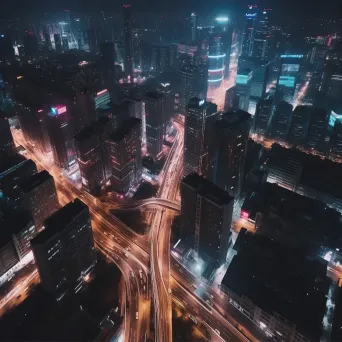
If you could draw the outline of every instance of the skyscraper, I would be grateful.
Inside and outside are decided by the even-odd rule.
[[[109,164],[106,142],[112,130],[112,126],[108,117],[103,117],[89,126],[86,127],[74,136],[78,163],[80,170],[82,182],[82,186],[85,190],[94,195],[98,195],[101,187],[105,185],[111,174]]]
[[[60,34],[56,33],[54,35],[55,49],[57,53],[62,53],[63,51],[62,47],[62,43]]]
[[[112,42],[107,41],[100,44],[101,63],[102,73],[102,78],[103,84],[107,87],[113,86],[115,83],[115,56],[114,43]]]
[[[256,27],[257,21],[257,5],[248,5],[248,10],[246,14],[245,15],[245,20],[243,32],[242,43],[241,55],[244,56],[252,56],[255,34]]]
[[[237,94],[236,90],[236,86],[234,86],[226,90],[225,96],[225,100],[224,111],[227,111],[233,108],[238,108],[239,104],[239,97]]]
[[[272,11],[272,9],[267,8],[260,12],[256,25],[254,36],[252,56],[259,59],[266,60],[271,56],[269,54],[271,46],[271,39],[270,24],[269,22],[270,18],[270,14]]]
[[[183,174],[186,176],[191,173],[197,173],[201,175],[203,173],[204,151],[204,137],[206,122],[208,118],[217,112],[217,105],[197,98],[192,98],[189,102],[185,119],[184,146],[184,159]]]
[[[192,12],[191,15],[191,20],[190,18],[191,24],[191,40],[193,43],[196,42],[197,23],[197,16],[196,12]]]
[[[131,9],[129,4],[124,4],[123,7],[124,30],[124,69],[125,73],[130,77],[131,82],[133,82],[133,56],[132,35],[132,26]]]
[[[235,90],[239,100],[238,104],[238,108],[245,111],[248,111],[249,107],[250,96],[251,90],[251,84],[252,80],[253,72],[251,69],[247,68],[245,69],[239,69],[237,74]]]
[[[198,97],[202,100],[206,100],[208,85],[208,63],[196,64],[193,62],[188,62],[184,65],[183,65],[179,71],[180,86],[179,99],[179,111],[184,114],[186,113],[186,109],[190,99],[194,97]]]
[[[290,143],[295,145],[304,143],[307,136],[310,118],[310,107],[306,106],[297,106],[294,110],[293,112],[291,124],[288,136],[288,140]]]
[[[180,189],[182,201],[181,206],[181,220],[182,230],[181,234],[182,240],[186,242],[188,246],[192,248],[201,259],[217,267],[222,265],[226,261],[226,257],[229,245],[231,242],[231,235],[230,231],[234,199],[226,192],[204,178],[195,173],[189,175],[182,180]]]
[[[272,99],[268,99],[264,100],[260,100],[257,105],[256,111],[254,119],[254,133],[258,134],[259,135],[265,136],[268,130],[271,118],[272,117],[274,104]]]
[[[243,180],[244,169],[246,150],[251,120],[250,114],[241,110],[231,110],[224,113],[220,113],[215,116],[210,117],[206,126],[205,135],[206,155],[207,163],[206,178],[211,181],[222,189],[228,192],[232,196],[237,197],[240,193]]]
[[[8,152],[12,151],[14,147],[14,143],[8,120],[5,113],[1,111],[0,112],[0,152]]]
[[[303,55],[281,55],[281,66],[279,76],[277,83],[277,92],[282,92],[282,99],[291,104],[295,96],[296,88],[297,83],[299,79],[300,68],[303,57]]]
[[[45,229],[36,236],[31,242],[32,249],[38,270],[42,287],[47,291],[55,295],[57,300],[61,300],[67,293],[76,293],[81,290],[84,281],[93,269],[96,263],[96,257],[94,244],[89,210],[87,206],[78,199],[75,199],[48,218],[44,222]]]
[[[271,127],[271,135],[272,137],[281,141],[286,141],[286,138],[289,130],[292,117],[292,114],[293,106],[287,102],[281,101],[281,102],[277,104],[275,110],[274,114],[272,118]]]
[[[225,65],[226,51],[225,53],[224,39],[222,35],[216,34],[218,35],[213,35],[210,41],[209,46],[209,50],[208,63],[209,61],[208,70],[208,85],[212,88],[216,88],[220,86],[224,78]]]
[[[48,117],[47,123],[51,146],[53,154],[54,162],[58,167],[68,169],[75,164],[76,160],[76,156],[73,139],[72,132],[69,122],[70,121],[69,114],[67,107],[63,105],[58,105],[53,107],[52,107]]]
[[[144,100],[145,103],[146,127],[147,153],[153,157],[157,157],[161,153],[163,144],[164,135],[164,126],[166,121],[165,104],[164,97],[162,94],[155,92],[151,92],[146,94]]]
[[[311,109],[309,125],[308,130],[307,140],[306,144],[308,148],[314,149],[317,151],[325,152],[326,147],[325,144],[325,138],[327,134],[327,131],[329,116],[328,112],[322,108],[312,107]]]
[[[59,209],[59,204],[57,196],[56,189],[53,177],[45,170],[44,170],[27,179],[27,180],[20,184],[20,189],[22,194],[22,198],[23,208],[28,211],[31,215],[34,221],[36,227],[36,231],[39,232],[43,228],[43,224],[44,220],[50,216]]]
[[[109,138],[107,141],[107,145],[109,156],[112,173],[111,183],[113,190],[123,195],[127,194],[130,188],[134,187],[141,181],[142,173],[141,150],[141,120],[136,118],[131,117],[123,122],[122,126],[115,131]]]

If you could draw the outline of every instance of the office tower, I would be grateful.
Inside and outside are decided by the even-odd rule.
[[[44,46],[46,50],[47,51],[51,51],[52,49],[52,44],[49,31],[47,30],[43,33],[44,39]]]
[[[60,34],[56,33],[54,35],[55,49],[57,53],[62,53],[63,51],[61,38]]]
[[[206,127],[205,133],[206,157],[207,161],[206,178],[211,181],[222,189],[228,192],[232,196],[237,197],[241,191],[243,180],[244,169],[246,150],[251,121],[251,117],[249,113],[241,110],[230,110],[230,111],[218,114],[209,118]]]
[[[252,80],[251,81],[251,87],[250,98],[255,100],[257,102],[256,103],[261,99],[265,97],[266,93],[266,89],[270,74],[270,63],[266,61],[262,61],[254,64]]]
[[[248,111],[249,107],[250,94],[251,90],[251,84],[253,73],[251,69],[247,68],[245,69],[239,69],[237,74],[236,81],[236,87],[235,85],[236,93],[237,97],[238,95],[239,101],[238,108],[244,111]]]
[[[216,88],[220,86],[224,78],[225,62],[226,54],[224,50],[224,46],[223,37],[220,35],[214,35],[211,39],[209,44],[208,69],[208,86],[212,88]]]
[[[269,126],[271,118],[272,117],[274,104],[272,99],[268,99],[266,100],[261,100],[258,102],[256,111],[254,119],[254,133],[259,135],[266,136]]]
[[[37,168],[35,163],[31,159],[27,159],[23,156],[19,154],[8,154],[2,153],[0,156],[0,191],[4,197],[7,197],[14,201],[15,204],[20,202],[20,190],[18,185],[24,181],[31,176],[37,173]]]
[[[297,106],[294,110],[293,112],[291,124],[288,136],[288,142],[295,145],[304,143],[308,133],[308,130],[310,118],[310,114],[311,110],[310,107],[306,106]]]
[[[252,56],[259,59],[264,60],[270,58],[270,54],[269,54],[271,46],[272,41],[271,40],[271,30],[269,21],[272,10],[267,8],[260,12],[258,18],[255,28]]]
[[[22,200],[22,205],[24,209],[28,211],[31,215],[34,221],[36,229],[39,232],[43,228],[43,224],[44,220],[50,216],[59,209],[59,204],[54,181],[53,177],[45,170],[30,177],[20,184],[20,188]]]
[[[102,80],[104,85],[108,87],[115,85],[115,56],[114,43],[112,42],[104,42],[100,44],[101,63],[102,75]]]
[[[231,226],[234,198],[211,182],[195,173],[186,176],[182,181],[180,189],[182,201],[181,202],[181,221],[182,228],[181,235],[182,239],[189,247],[193,248],[197,255],[203,260],[217,267],[222,265],[226,261],[226,257],[231,238],[230,228]]]
[[[183,173],[185,177],[191,173],[203,174],[204,160],[203,160],[205,151],[204,146],[204,137],[206,122],[208,118],[217,112],[217,105],[197,98],[192,98],[189,102],[185,119],[184,146],[184,152]]]
[[[129,190],[137,185],[141,181],[142,173],[141,150],[141,120],[133,117],[124,121],[121,127],[112,134],[107,141],[107,146],[112,173],[111,183],[113,190],[123,195],[127,194]]]
[[[323,152],[325,152],[325,138],[327,135],[327,130],[329,118],[329,114],[326,110],[322,108],[312,107],[311,110],[306,144],[308,148]]]
[[[299,79],[300,70],[300,66],[304,55],[281,55],[281,64],[279,76],[277,83],[277,92],[282,92],[282,99],[290,104],[295,99],[296,93],[296,86]]]
[[[342,155],[342,122],[338,121],[334,126],[331,136],[329,144],[329,157],[333,159],[334,158],[340,158]]]
[[[2,234],[0,242],[0,277],[4,274],[19,262],[19,258],[16,249],[11,235],[7,233],[5,237],[4,235],[6,234]]]
[[[165,104],[165,113],[164,128],[164,132],[163,134],[165,135],[171,131],[172,125],[171,121],[174,114],[174,109],[175,93],[170,83],[160,83],[156,88],[157,92],[158,92],[163,95],[163,97]]]
[[[58,105],[53,107],[52,107],[48,117],[47,123],[49,136],[55,164],[60,168],[68,169],[76,163],[76,157],[72,134],[72,130],[69,123],[70,119],[68,110],[66,106],[62,105]]]
[[[226,90],[225,97],[224,111],[227,111],[233,108],[238,108],[239,104],[239,98],[236,92],[236,86],[234,86]]]
[[[138,29],[134,29],[136,30],[132,30],[132,49],[133,61],[133,65],[134,69],[138,69],[140,72],[142,68],[142,62],[141,43],[141,34],[140,34]]]
[[[9,152],[13,151],[14,147],[14,143],[8,120],[5,113],[1,111],[0,112],[0,152]]]
[[[64,52],[70,51],[69,50],[69,46],[68,37],[66,35],[62,35],[62,47]]]
[[[191,15],[191,20],[190,18],[191,26],[191,40],[193,43],[196,42],[197,23],[197,16],[196,12],[192,12]]]
[[[255,5],[248,5],[248,10],[246,14],[245,15],[245,19],[243,32],[242,43],[241,55],[244,56],[250,56],[252,55],[255,36],[256,27],[257,23],[257,6]]]
[[[273,117],[272,116],[271,129],[271,136],[275,139],[277,139],[281,141],[286,141],[286,138],[289,130],[292,117],[292,114],[293,106],[287,102],[281,101],[280,103],[276,105],[275,111]]]
[[[124,70],[128,77],[130,78],[131,82],[133,82],[133,56],[132,51],[133,53],[132,40],[132,22],[130,5],[126,3],[123,7],[124,30]]]
[[[76,293],[81,290],[83,282],[89,275],[93,269],[96,263],[96,257],[91,224],[89,209],[82,201],[77,199],[69,203],[44,221],[45,230],[41,232],[31,241],[31,245],[38,270],[42,287],[47,291],[55,295],[57,300],[61,300],[67,292],[72,293]]]
[[[150,92],[145,95],[144,102],[145,102],[146,124],[146,130],[147,152],[150,156],[157,157],[162,151],[163,142],[164,136],[164,127],[166,118],[164,97],[162,94],[155,92]]]
[[[14,50],[12,41],[9,34],[7,33],[2,33],[1,31],[0,36],[0,61],[11,61],[14,57]]]
[[[85,190],[94,195],[98,195],[101,187],[105,185],[111,174],[110,169],[106,144],[106,141],[113,129],[109,117],[100,117],[97,121],[86,127],[74,136],[78,163],[80,170],[82,182],[82,186]]]
[[[179,112],[185,114],[186,112],[186,108],[191,98],[196,97],[206,100],[207,91],[208,85],[208,65],[206,64],[197,65],[192,62],[188,62],[184,65],[183,65],[179,71],[180,88],[179,97]]]
[[[38,42],[37,38],[33,32],[31,31],[27,31],[23,41],[25,55],[29,57],[30,58],[34,56],[38,51]]]

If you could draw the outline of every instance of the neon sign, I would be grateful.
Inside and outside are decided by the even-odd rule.
[[[246,15],[245,16],[249,18],[256,17],[257,13],[246,13]]]
[[[104,89],[104,90],[97,92],[97,96],[99,96],[107,92],[107,89]]]
[[[286,55],[281,55],[281,58],[303,58],[303,55],[301,54],[292,55],[288,55],[284,54]]]
[[[199,106],[202,106],[204,104],[205,100],[201,100],[200,102],[199,100]]]
[[[229,18],[227,17],[218,17],[214,19],[217,21],[220,22],[228,22]]]
[[[52,107],[51,110],[54,115],[59,115],[65,113],[67,110],[66,106],[55,106],[57,107]]]

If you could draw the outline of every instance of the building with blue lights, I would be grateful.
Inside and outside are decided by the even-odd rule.
[[[247,68],[243,68],[245,69],[239,69],[237,74],[236,81],[236,94],[239,99],[238,102],[238,108],[245,111],[248,111],[249,107],[250,94],[251,90],[251,85],[253,73],[251,69]]]
[[[245,15],[245,20],[243,32],[242,43],[241,55],[245,57],[253,55],[252,54],[256,28],[258,14],[257,11],[257,5],[248,5],[248,10],[246,14]]]

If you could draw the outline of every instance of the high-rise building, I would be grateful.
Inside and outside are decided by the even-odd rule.
[[[174,114],[174,104],[175,94],[173,89],[170,83],[160,83],[157,87],[157,92],[161,93],[165,102],[165,114],[164,127],[163,134],[165,135],[169,132],[172,127],[171,120]]]
[[[45,170],[32,176],[20,184],[20,188],[22,195],[22,204],[24,209],[28,211],[31,215],[34,221],[37,232],[43,228],[43,224],[44,220],[50,216],[59,209],[59,204],[54,181],[53,177]]]
[[[15,56],[14,51],[13,44],[9,34],[7,33],[2,33],[1,31],[0,36],[0,61],[11,61],[14,57]]]
[[[57,53],[61,53],[63,52],[62,43],[62,42],[60,34],[56,33],[54,35],[55,49]]]
[[[132,34],[132,26],[131,9],[129,4],[124,4],[123,7],[124,30],[124,70],[126,74],[130,77],[131,83],[133,80],[133,55]]]
[[[31,176],[35,175],[38,171],[35,163],[31,159],[27,159],[23,156],[19,154],[10,155],[2,153],[0,156],[0,193],[4,196],[9,198],[15,203],[19,203],[21,194],[19,187],[21,183]]]
[[[64,35],[62,35],[62,47],[64,52],[65,52],[69,51],[69,47],[68,36]]]
[[[140,34],[138,29],[134,30],[132,30],[132,47],[133,61],[133,65],[134,69],[136,69],[141,70],[142,66],[142,62],[141,43],[141,34]]]
[[[342,155],[342,122],[337,121],[334,126],[332,134],[330,139],[329,146],[329,156],[332,158],[338,157],[339,159]]]
[[[227,111],[233,108],[238,108],[239,104],[239,98],[236,92],[236,86],[234,86],[226,90],[225,96],[225,100],[224,111]]]
[[[245,20],[243,32],[242,43],[241,55],[244,56],[250,56],[252,55],[256,30],[258,12],[257,14],[257,6],[255,5],[248,5],[248,10],[246,14],[245,15]]]
[[[183,174],[186,176],[191,173],[197,173],[201,175],[203,172],[204,155],[205,151],[204,146],[204,136],[206,123],[208,118],[217,112],[217,105],[197,98],[192,98],[189,102],[186,115],[185,116],[184,145],[184,159]]]
[[[196,42],[197,23],[197,16],[196,12],[192,12],[191,15],[191,20],[190,18],[191,26],[191,40],[193,43]]]
[[[99,91],[94,95],[95,107],[96,110],[102,107],[103,106],[108,105],[108,104],[111,100],[109,91],[107,90],[109,89],[104,89]]]
[[[222,35],[213,35],[211,39],[209,44],[208,67],[208,86],[212,88],[216,88],[220,86],[224,78],[225,64],[226,56],[224,43]]]
[[[45,229],[41,232],[31,241],[31,245],[38,270],[42,287],[47,291],[55,295],[57,300],[61,300],[67,292],[72,293],[76,293],[81,290],[83,284],[93,269],[96,263],[96,257],[90,215],[88,207],[78,199],[75,199],[48,218],[44,222]]]
[[[256,24],[254,36],[252,56],[259,59],[265,60],[271,57],[269,53],[271,46],[271,30],[269,21],[270,19],[270,14],[272,11],[272,9],[267,8],[262,11],[258,14],[258,19]]]
[[[25,55],[29,57],[29,58],[35,56],[35,55],[38,51],[38,41],[36,35],[31,31],[27,31],[23,41],[24,45],[24,49]]]
[[[181,183],[180,191],[182,200],[181,207],[181,222],[182,228],[181,235],[182,239],[188,246],[192,248],[201,259],[217,267],[222,265],[226,260],[228,248],[231,241],[231,235],[230,231],[234,199],[225,191],[216,186],[211,182],[202,177],[194,173],[185,177]]]
[[[261,100],[258,102],[256,111],[254,119],[254,133],[264,136],[267,134],[274,107],[274,104],[272,99],[267,99],[265,100]]]
[[[141,181],[142,173],[141,148],[141,120],[136,118],[131,117],[123,122],[122,126],[111,135],[107,141],[107,145],[109,156],[112,173],[111,183],[113,190],[123,195],[127,194],[130,189],[135,186]]]
[[[245,69],[239,69],[237,75],[236,80],[236,84],[235,88],[236,90],[236,94],[238,97],[239,101],[238,108],[244,111],[248,111],[249,107],[250,96],[251,90],[251,84],[252,80],[253,72],[251,69],[247,68]]]
[[[13,151],[14,145],[13,137],[11,132],[9,123],[5,113],[1,111],[0,112],[0,152],[9,152]]]
[[[326,147],[325,144],[325,138],[327,134],[327,131],[329,116],[328,112],[324,108],[312,107],[311,109],[310,118],[306,143],[307,147],[319,151],[325,152]]]
[[[108,87],[113,86],[115,83],[115,54],[114,43],[112,42],[107,41],[100,44],[101,63],[102,73],[102,80],[104,85]]]
[[[286,102],[282,101],[276,106],[275,110],[271,123],[271,135],[272,137],[281,141],[286,141],[287,135],[289,130],[292,117],[292,114],[293,106]]]
[[[186,109],[190,99],[194,97],[198,97],[202,100],[206,100],[208,85],[208,64],[206,63],[201,64],[197,65],[192,62],[187,62],[179,71],[180,86],[179,99],[179,112],[186,114]]]
[[[252,80],[251,81],[251,89],[250,98],[255,100],[257,102],[256,103],[261,99],[265,97],[266,93],[267,84],[269,79],[270,69],[270,63],[265,61],[262,61],[262,62],[254,64]]]
[[[280,71],[277,83],[277,92],[282,92],[282,99],[288,103],[292,103],[296,93],[296,87],[299,80],[300,70],[301,63],[304,55],[281,55],[281,64]]]
[[[310,118],[310,111],[311,113],[310,107],[306,106],[298,106],[294,109],[292,117],[291,124],[288,136],[288,141],[292,144],[296,145],[304,143],[307,136]]]
[[[111,120],[107,117],[103,117],[98,119],[95,123],[85,128],[74,136],[78,163],[80,170],[82,182],[82,187],[91,194],[96,195],[98,194],[102,186],[105,186],[107,181],[111,175],[107,150],[106,141],[113,129],[110,123]]]
[[[53,154],[54,162],[58,167],[68,169],[75,164],[76,160],[76,156],[72,134],[72,130],[69,123],[70,121],[68,109],[65,105],[59,105],[52,107],[48,117],[47,123],[51,146]]]
[[[150,92],[145,95],[144,103],[145,101],[146,129],[147,153],[153,157],[157,157],[162,151],[164,135],[163,136],[166,119],[165,106],[164,96],[162,94],[155,92]]]
[[[208,119],[205,132],[206,157],[207,161],[206,178],[211,181],[222,189],[228,192],[232,196],[237,197],[240,193],[242,187],[246,150],[251,121],[251,117],[249,113],[241,110],[230,110],[230,111],[212,116]]]

